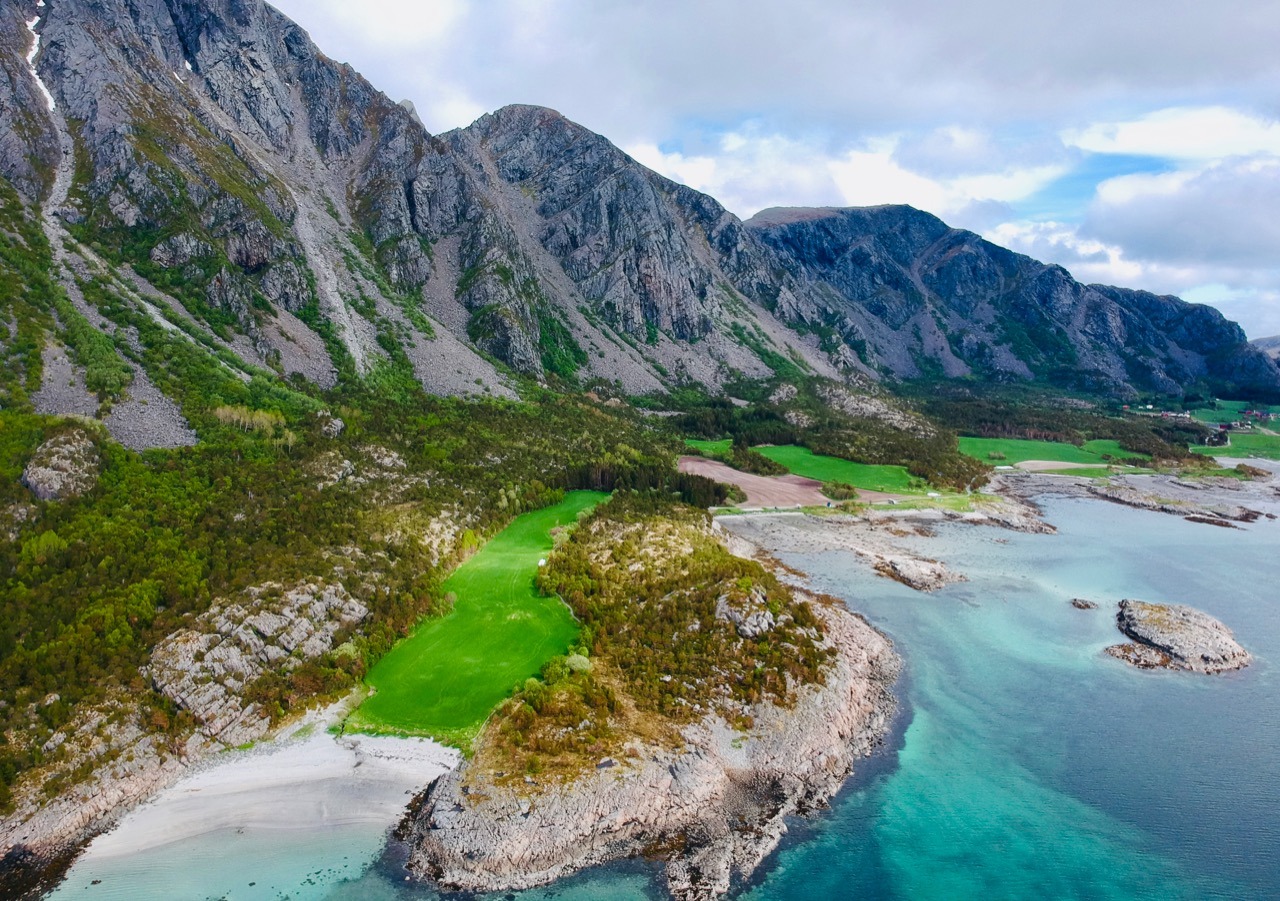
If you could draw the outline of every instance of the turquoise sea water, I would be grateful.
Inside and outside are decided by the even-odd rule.
[[[1049,500],[1043,506],[1060,534],[1043,536],[947,525],[936,539],[919,539],[921,548],[970,576],[969,581],[926,596],[874,575],[842,552],[783,558],[812,575],[815,588],[843,597],[895,640],[908,665],[899,689],[904,703],[898,729],[886,749],[867,763],[827,812],[796,822],[784,845],[741,896],[752,899],[849,898],[900,899],[1280,899],[1280,705],[1275,664],[1280,658],[1280,607],[1276,592],[1280,523],[1263,522],[1243,530],[1219,529],[1093,501]],[[308,880],[247,887],[254,872],[230,837],[216,834],[156,852],[145,863],[152,887],[120,893],[128,878],[120,869],[93,887],[90,873],[76,873],[75,898],[157,898],[426,899],[437,893],[404,882],[397,847],[357,872],[335,870],[333,843],[258,835],[254,850],[290,856],[277,871],[315,874]],[[1124,597],[1194,604],[1226,621],[1257,660],[1243,673],[1214,677],[1137,671],[1100,653],[1117,640],[1113,604]],[[649,864],[630,864],[582,875],[547,890],[516,895],[521,899],[632,899],[662,897]],[[366,860],[379,835],[351,835],[349,858]],[[1068,602],[1079,595],[1103,603],[1098,611],[1078,611]],[[180,883],[162,880],[166,869],[184,873]]]

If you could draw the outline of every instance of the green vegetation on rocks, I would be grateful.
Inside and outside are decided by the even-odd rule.
[[[821,646],[822,629],[811,608],[756,562],[732,556],[714,536],[708,515],[655,493],[624,493],[598,508],[554,552],[537,580],[541,589],[562,596],[582,623],[580,646],[572,656],[553,660],[500,709],[481,740],[477,765],[516,776],[546,772],[573,775],[634,736],[674,743],[678,726],[715,712],[743,729],[752,725],[742,706],[764,700],[788,705],[797,686],[821,681],[828,651]]]

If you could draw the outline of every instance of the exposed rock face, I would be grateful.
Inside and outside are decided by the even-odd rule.
[[[1107,648],[1107,653],[1141,668],[1162,668],[1212,674],[1245,668],[1252,661],[1251,656],[1235,639],[1231,631],[1218,620],[1196,609],[1182,605],[1162,605],[1127,599],[1120,602],[1117,622],[1119,629],[1137,643]]]
[[[732,623],[741,638],[754,640],[772,631],[776,624],[774,615],[768,606],[768,599],[763,589],[756,585],[744,600],[734,603],[726,595],[717,598],[716,617]]]
[[[218,604],[198,618],[193,628],[175,633],[156,646],[148,673],[157,688],[177,704],[192,713],[208,738],[232,747],[264,735],[269,724],[265,712],[243,698],[244,689],[269,669],[288,671],[333,649],[337,637],[353,628],[366,618],[369,611],[339,586],[303,584],[281,593],[277,585],[250,589],[242,602]]]
[[[636,742],[633,757],[608,761],[570,786],[498,786],[466,766],[441,778],[431,789],[413,832],[410,869],[450,887],[473,891],[513,890],[548,883],[582,868],[644,853],[665,859],[669,889],[679,899],[704,899],[725,894],[735,879],[747,878],[775,847],[786,830],[785,817],[820,806],[836,792],[858,759],[868,754],[885,735],[896,704],[890,690],[901,665],[889,641],[860,619],[839,608],[820,608],[828,641],[836,651],[824,686],[804,688],[792,710],[761,703],[751,709],[756,724],[749,733],[738,733],[714,717],[683,730],[684,747],[677,751]]]
[[[1280,393],[1280,370],[1216,312],[1168,298],[1075,283],[1064,271],[1011,253],[909,208],[768,211],[745,225],[711,198],[656,175],[603,138],[544,108],[512,105],[438,138],[427,133],[414,113],[319,51],[300,27],[260,0],[102,1],[32,6],[42,46],[34,67],[57,106],[51,111],[25,57],[34,37],[16,8],[0,16],[0,75],[13,89],[0,94],[0,172],[32,199],[42,198],[75,237],[100,244],[112,262],[130,262],[161,280],[182,282],[193,313],[234,325],[245,341],[235,351],[257,366],[275,361],[323,385],[331,382],[338,363],[309,324],[326,317],[361,372],[387,354],[378,337],[396,333],[425,387],[445,394],[505,389],[502,376],[477,350],[529,375],[615,379],[634,394],[692,381],[714,388],[737,376],[768,376],[787,362],[822,375],[977,376],[998,380],[1034,378],[1107,391],[1174,390],[1194,380]]]
[[[101,464],[96,447],[88,434],[78,429],[50,439],[39,447],[24,470],[21,480],[37,499],[45,501],[59,501],[81,496],[91,490],[97,482]]]
[[[1077,283],[1062,267],[1046,265],[990,243],[969,232],[953,229],[935,217],[903,205],[860,209],[767,210],[746,224],[786,262],[799,284],[828,289],[830,318],[849,341],[865,340],[876,365],[902,378],[937,372],[950,377],[976,375],[1000,381],[1035,378],[1073,387],[1129,394],[1138,389],[1175,393],[1198,380],[1271,393],[1280,392],[1280,368],[1247,342],[1243,331],[1212,308],[1143,292]]]

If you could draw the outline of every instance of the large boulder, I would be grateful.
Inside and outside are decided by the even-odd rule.
[[[41,501],[59,501],[81,496],[91,490],[96,484],[102,466],[97,449],[88,433],[79,428],[50,439],[39,447],[28,463],[21,478],[22,483]]]

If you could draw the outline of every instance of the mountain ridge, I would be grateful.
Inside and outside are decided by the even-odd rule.
[[[51,0],[28,32],[18,9],[2,19],[5,30],[42,36],[35,64],[59,104],[50,115],[18,56],[5,55],[16,125],[0,126],[0,148],[25,147],[0,158],[4,174],[27,195],[48,193],[55,117],[73,122],[77,170],[62,218],[74,239],[103,248],[111,263],[129,266],[231,347],[244,362],[326,385],[348,366],[357,375],[404,355],[422,384],[434,393],[511,395],[518,377],[618,384],[625,393],[644,394],[693,383],[716,393],[735,380],[767,378],[787,369],[834,378],[1029,380],[1128,397],[1142,390],[1174,394],[1204,381],[1228,391],[1280,392],[1280,371],[1209,311],[1118,289],[1079,285],[1062,269],[1037,263],[906,207],[766,210],[744,223],[712,198],[648,170],[603,138],[547,108],[513,104],[440,136],[429,135],[411,110],[385,97],[349,66],[326,57],[297,24],[258,0],[159,0],[133,5],[106,0],[90,9]],[[1028,283],[1028,291],[1008,291],[1008,275]],[[941,260],[919,259],[938,240]]]

